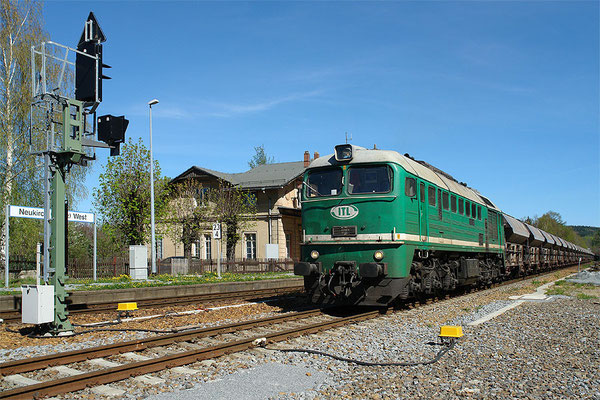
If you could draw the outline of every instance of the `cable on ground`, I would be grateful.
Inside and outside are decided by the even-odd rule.
[[[456,340],[451,340],[440,343],[432,343],[434,344],[443,346],[433,359],[427,361],[411,362],[371,362],[358,360],[339,356],[321,351],[308,349],[285,349],[266,347],[266,339],[258,344],[268,350],[284,352],[299,352],[324,356],[340,361],[357,364],[363,366],[410,366],[427,365],[432,364],[438,361],[449,351],[455,347]]]

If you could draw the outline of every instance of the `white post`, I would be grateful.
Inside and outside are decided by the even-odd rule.
[[[154,201],[154,190],[153,167],[153,161],[152,138],[152,105],[158,104],[159,102],[156,98],[148,103],[149,107],[149,117],[150,139],[149,146],[150,144],[150,175],[151,197],[151,262],[152,268],[151,267],[152,274],[157,274],[156,265],[156,260],[155,237],[155,224]]]
[[[5,287],[8,288],[9,286],[9,218],[10,206],[8,205],[6,206],[5,225],[5,280]]]
[[[41,260],[41,250],[42,244],[38,242],[36,248],[36,285],[40,285],[40,278],[41,266],[40,268]]]
[[[217,271],[218,279],[221,279],[221,256],[222,258],[221,249],[221,238],[219,238],[217,242],[218,244],[218,252]]]
[[[94,213],[94,222],[93,243],[93,248],[94,246],[93,253],[93,280],[96,281],[97,279],[97,231],[96,216]]]

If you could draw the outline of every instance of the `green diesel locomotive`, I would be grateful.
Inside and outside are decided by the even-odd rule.
[[[505,263],[505,239],[502,213],[489,199],[435,167],[394,151],[372,150],[348,144],[335,146],[335,154],[314,159],[305,173],[302,194],[302,217],[303,233],[302,260],[294,265],[294,273],[304,277],[305,287],[314,303],[326,305],[337,304],[386,305],[397,299],[452,290],[464,285],[485,285],[527,270],[524,265],[529,258],[527,253],[518,266]]]

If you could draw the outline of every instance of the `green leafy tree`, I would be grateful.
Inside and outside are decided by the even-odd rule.
[[[148,240],[150,229],[151,204],[150,199],[150,154],[148,150],[143,144],[141,138],[135,143],[130,140],[121,148],[122,155],[109,158],[103,172],[99,178],[99,185],[94,192],[94,202],[104,229],[108,232],[115,241],[123,244],[123,246],[144,244]],[[168,180],[162,177],[158,161],[154,159],[155,217],[157,221],[162,217],[168,198],[167,184]]]
[[[192,251],[192,244],[199,240],[203,230],[207,229],[209,220],[207,202],[205,195],[207,191],[202,185],[195,180],[191,179],[187,179],[174,185],[170,190],[169,205],[166,209],[161,225],[161,229],[176,242],[183,242],[185,258],[191,259]]]
[[[31,154],[29,146],[30,106],[32,100],[31,81],[31,47],[50,38],[43,28],[43,3],[35,0],[0,0],[0,236],[0,247],[4,250],[4,215],[7,204],[34,206],[43,206],[43,170],[39,158]],[[11,221],[11,250],[34,257],[38,231],[31,224]],[[86,195],[84,185],[80,184],[83,180],[88,169],[75,166],[67,177],[67,194],[70,204],[76,204],[77,200]],[[45,143],[48,124],[46,112],[32,114],[32,142],[37,143]],[[60,69],[55,65],[47,64],[46,77],[50,82],[60,74]],[[70,76],[71,72],[67,70],[64,76]],[[57,119],[58,109],[56,113],[52,119]],[[14,241],[17,237],[25,239]],[[64,90],[59,91],[64,95]]]
[[[117,258],[128,257],[126,244],[121,241],[118,241],[116,237],[111,234],[111,227],[105,223],[98,226],[97,233],[97,250],[98,260],[106,261],[106,260],[110,261],[117,257]]]
[[[208,199],[211,207],[210,214],[216,221],[222,223],[225,229],[226,249],[227,260],[233,260],[235,257],[235,247],[240,238],[240,233],[247,225],[250,221],[255,219],[256,211],[256,198],[253,194],[243,190],[236,186],[231,186],[220,180],[219,188],[211,189],[208,193]]]
[[[268,157],[265,151],[264,146],[265,145],[259,145],[261,146],[254,147],[255,151],[255,155],[252,158],[248,163],[248,164],[251,169],[254,168],[259,165],[270,164],[274,163],[274,157]]]
[[[68,228],[68,255],[70,260],[76,259],[80,262],[87,262],[92,260],[93,254],[93,225],[74,222],[70,222]]]
[[[600,255],[600,230],[596,232],[590,241],[590,245],[591,249],[595,254]]]

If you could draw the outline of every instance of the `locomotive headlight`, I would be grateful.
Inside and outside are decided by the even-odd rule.
[[[377,250],[376,252],[375,250],[373,257],[375,261],[380,261],[384,258],[384,254],[383,251],[379,250]]]
[[[312,250],[314,251],[311,251],[310,255],[313,260],[314,260],[318,259],[319,255],[319,252],[316,250]]]
[[[335,146],[335,157],[337,161],[350,161],[353,157],[353,152],[352,145],[348,144],[343,144],[345,145],[339,145]]]

